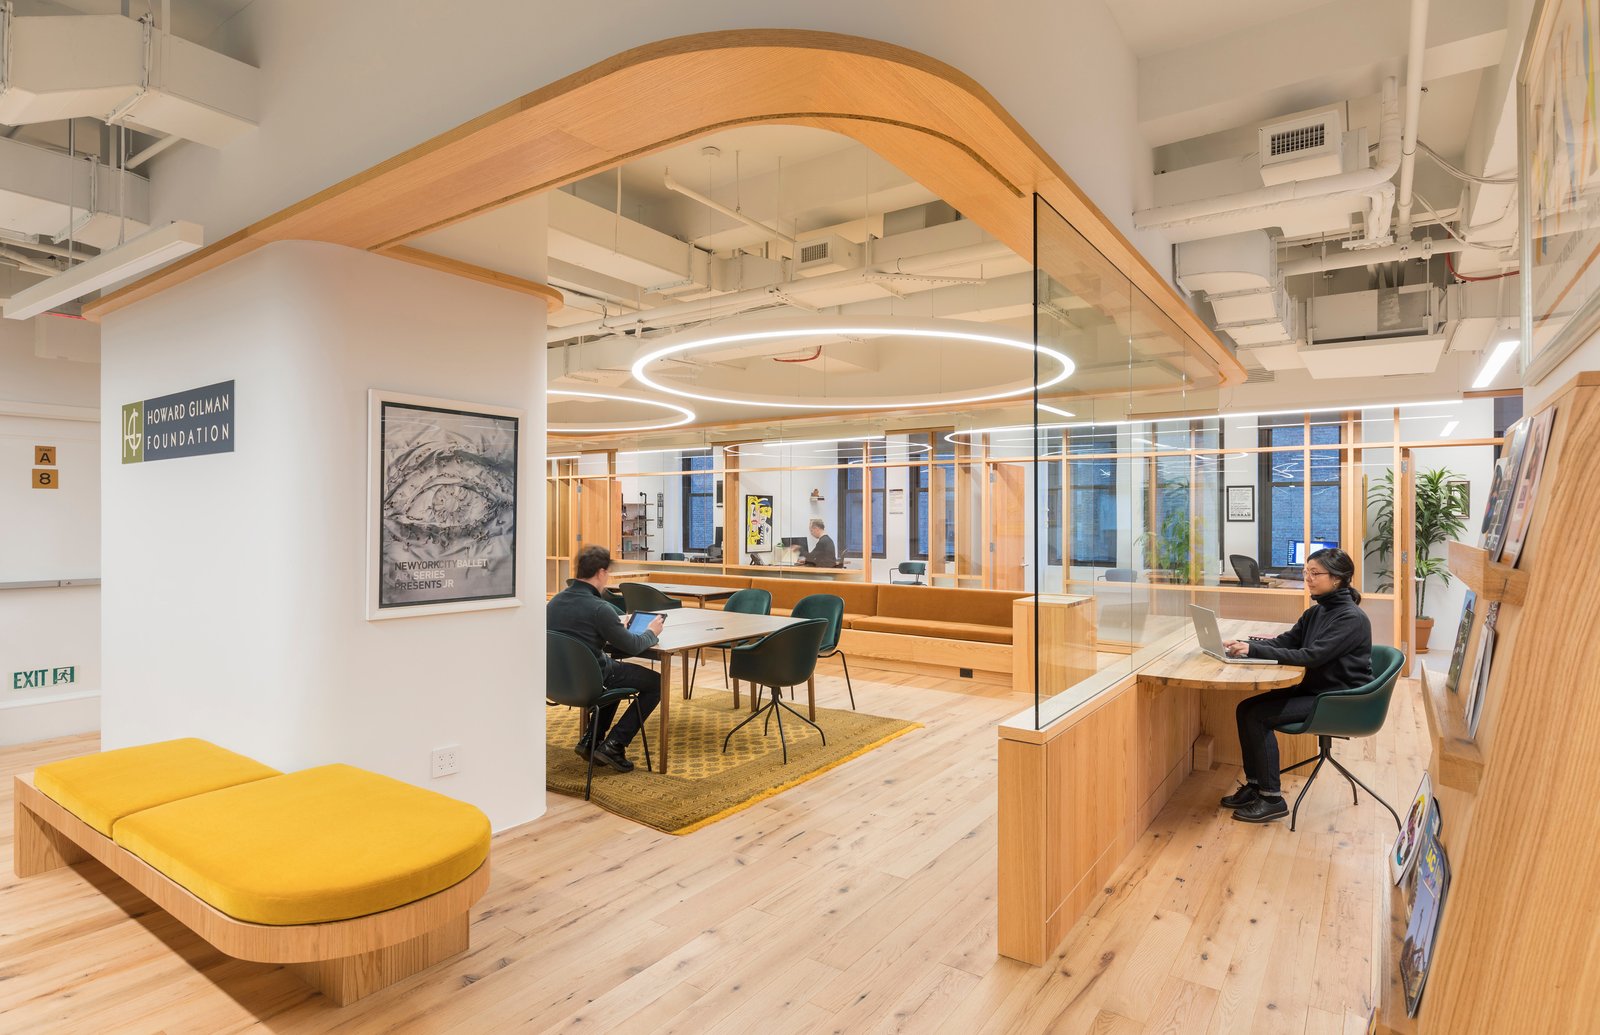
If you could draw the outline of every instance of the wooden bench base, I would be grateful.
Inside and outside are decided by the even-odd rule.
[[[839,647],[851,658],[859,657],[872,659],[875,666],[894,671],[903,671],[943,678],[967,678],[982,682],[1010,686],[1012,682],[1012,644],[959,640],[926,636],[864,630],[846,629],[841,632]],[[962,677],[962,669],[971,673]]]
[[[325,923],[280,926],[249,923],[225,915],[81,820],[33,786],[31,775],[18,775],[14,787],[14,871],[21,878],[90,859],[101,862],[224,954],[247,961],[283,964],[340,1007],[467,950],[470,908],[487,891],[490,873],[488,860],[461,882],[425,898],[378,914]]]

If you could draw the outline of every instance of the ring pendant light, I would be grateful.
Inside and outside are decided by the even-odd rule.
[[[546,430],[550,435],[582,435],[621,432],[638,432],[662,430],[687,424],[695,420],[696,414],[685,407],[662,400],[626,395],[563,389],[551,389],[546,392],[547,399],[574,398],[607,400],[660,408],[676,415],[674,420],[653,419],[602,426],[598,423],[548,423]]]

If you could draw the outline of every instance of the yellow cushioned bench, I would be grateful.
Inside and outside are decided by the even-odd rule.
[[[15,778],[14,870],[22,878],[92,857],[101,862],[224,953],[241,959],[286,965],[340,1006],[467,950],[470,907],[488,890],[490,827],[484,813],[469,804],[354,767],[333,764],[286,775],[201,740],[178,740],[70,759]]]
[[[35,787],[104,835],[111,837],[114,823],[133,813],[195,795],[281,775],[277,770],[200,739],[187,738],[109,751],[68,759],[40,767],[34,774]]]

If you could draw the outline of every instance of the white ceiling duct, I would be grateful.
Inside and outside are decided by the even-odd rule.
[[[256,126],[259,70],[154,27],[147,18],[138,21],[115,15],[13,16],[8,2],[0,12],[0,123],[15,126],[86,117],[163,136],[174,136],[220,149]]]
[[[74,158],[62,152],[0,137],[0,228],[18,235],[48,237],[56,241],[72,240],[103,250],[148,230],[148,181],[134,173],[117,170],[82,156]],[[43,249],[59,255],[58,249]]]

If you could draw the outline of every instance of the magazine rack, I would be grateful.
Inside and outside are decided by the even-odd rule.
[[[1600,969],[1593,960],[1600,941],[1593,908],[1600,886],[1600,658],[1595,601],[1600,582],[1600,469],[1592,461],[1600,439],[1600,373],[1588,372],[1567,383],[1547,405],[1557,408],[1530,525],[1517,569],[1498,564],[1482,550],[1450,544],[1450,568],[1483,602],[1500,601],[1496,643],[1476,739],[1467,739],[1464,713],[1470,686],[1448,694],[1439,679],[1423,677],[1423,694],[1432,750],[1428,768],[1441,814],[1441,838],[1452,872],[1418,1016],[1407,1018],[1398,965],[1409,909],[1399,888],[1391,888],[1390,924],[1380,957],[1379,1030],[1429,1035],[1590,1030],[1600,998]],[[1481,633],[1484,607],[1474,618],[1473,640]]]

